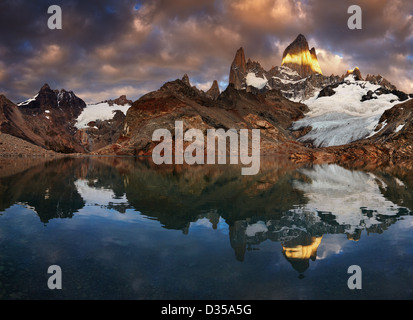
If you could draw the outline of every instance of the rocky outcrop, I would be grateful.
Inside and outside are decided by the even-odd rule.
[[[397,90],[396,86],[392,84],[386,79],[380,75],[372,75],[368,74],[365,80],[368,81],[373,84],[378,85],[385,88],[389,90]]]
[[[211,87],[206,93],[211,99],[216,100],[218,97],[220,93],[220,91],[217,80],[214,80],[214,81]]]
[[[243,85],[244,78],[246,77],[247,70],[244,50],[241,46],[237,51],[233,61],[231,65],[229,79],[229,83],[231,86],[232,84],[235,89],[242,89]]]
[[[186,85],[190,87],[191,86],[189,78],[190,77],[186,74],[185,73],[182,79],[182,80],[184,83]]]
[[[111,100],[113,99],[102,101],[102,103],[108,103],[109,106],[119,105],[123,106],[128,104],[130,105],[134,102],[131,100],[127,99],[126,95],[121,95],[119,98],[115,99]]]

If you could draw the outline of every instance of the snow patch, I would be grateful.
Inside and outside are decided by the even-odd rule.
[[[261,90],[262,89],[267,85],[268,81],[265,76],[262,78],[257,77],[254,73],[248,73],[246,79],[247,86],[252,86],[256,88]]]
[[[36,94],[34,97],[22,102],[18,103],[17,106],[24,106],[29,104],[30,102],[35,101],[35,100],[38,96],[40,94]]]
[[[254,224],[248,225],[245,232],[248,237],[252,237],[259,233],[267,232],[268,230],[267,226],[266,226],[265,222],[261,221],[258,221],[258,222]]]
[[[375,131],[377,126],[378,126],[378,124],[374,126],[373,131],[370,135],[365,138],[369,138],[383,130],[387,125],[387,120],[386,120],[381,124],[381,128],[377,131]],[[369,130],[372,127],[368,127]]]
[[[107,103],[100,103],[96,104],[91,104],[86,107],[79,116],[75,125],[75,127],[79,129],[88,127],[88,123],[92,121],[101,120],[101,121],[108,120],[112,119],[114,115],[114,111],[119,110],[126,115],[127,110],[131,107],[129,104],[123,106],[114,104],[115,105],[111,106]]]
[[[405,125],[405,124],[401,125],[400,125],[396,128],[395,133],[397,133],[402,130]]]
[[[127,203],[126,194],[119,198],[115,196],[113,190],[100,187],[98,188],[90,185],[88,180],[82,179],[78,179],[74,183],[79,193],[87,205],[91,205],[106,206],[110,204],[120,204]]]
[[[24,106],[29,104],[30,102],[35,101],[35,98],[30,98],[32,99],[29,99],[23,102],[17,104],[17,106]]]

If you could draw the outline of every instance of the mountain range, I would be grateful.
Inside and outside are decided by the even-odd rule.
[[[66,154],[127,155],[135,156],[150,155],[156,144],[152,140],[152,134],[157,128],[173,129],[176,120],[184,121],[184,129],[195,128],[205,130],[209,128],[261,129],[261,154],[271,154],[284,155],[295,161],[335,162],[360,161],[389,162],[413,157],[412,142],[413,95],[402,92],[381,75],[368,75],[364,78],[359,68],[344,71],[342,75],[323,75],[315,48],[310,48],[305,36],[300,34],[284,51],[281,64],[266,71],[258,61],[247,59],[243,47],[237,50],[229,71],[229,85],[221,93],[216,79],[206,92],[191,85],[188,75],[176,80],[165,83],[160,89],[146,94],[133,102],[125,96],[88,105],[72,91],[53,90],[46,83],[33,98],[16,104],[0,94],[0,132],[19,138],[44,149]]]

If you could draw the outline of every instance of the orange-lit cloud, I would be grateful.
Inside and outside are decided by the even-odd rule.
[[[119,88],[125,88],[133,99],[137,99],[142,93],[157,89],[167,81],[181,78],[186,72],[193,82],[205,88],[214,80],[218,80],[221,84],[227,81],[231,62],[237,49],[243,46],[248,57],[260,62],[267,71],[273,66],[281,65],[283,51],[300,33],[304,34],[311,45],[315,47],[322,72],[326,75],[335,74],[340,75],[357,65],[363,74],[381,74],[401,89],[412,92],[413,64],[413,0],[358,0],[363,12],[363,30],[353,32],[347,28],[347,7],[354,3],[350,0],[339,1],[327,6],[325,0],[223,0],[219,1],[201,0],[142,0],[138,2],[126,0],[68,0],[63,3],[64,23],[63,29],[58,32],[49,30],[44,20],[44,9],[48,1],[25,2],[24,6],[19,1],[3,0],[0,5],[0,27],[2,38],[0,46],[0,89],[9,94],[9,98],[17,102],[33,96],[46,81],[53,87],[83,92],[92,100],[100,95],[117,94]],[[16,25],[16,20],[25,22]]]

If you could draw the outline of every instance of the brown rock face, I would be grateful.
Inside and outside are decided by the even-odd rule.
[[[308,43],[305,37],[301,33],[285,50],[283,54],[282,66],[286,66],[299,73],[302,77],[306,77],[312,74],[322,74],[322,73],[317,57],[316,53],[315,48],[309,49]]]
[[[37,145],[45,148],[44,140],[36,134],[33,131],[26,122],[25,118],[17,106],[3,95],[0,95],[0,132],[9,134],[16,137],[20,138]]]
[[[372,75],[368,74],[365,80],[368,81],[373,84],[382,86],[383,87],[390,90],[397,90],[397,88],[386,79],[380,75]]]
[[[390,157],[396,159],[413,158],[413,100],[408,100],[389,109],[384,112],[380,119],[379,124],[376,128],[377,133],[366,141],[374,145],[379,145],[388,150]]]
[[[182,79],[182,80],[187,86],[191,86],[189,78],[190,77],[186,74],[185,73]]]
[[[218,97],[220,93],[220,91],[217,80],[214,80],[214,81],[211,87],[206,93],[211,99],[216,100]]]
[[[126,95],[121,95],[119,98],[112,100],[113,99],[102,101],[107,103],[111,106],[116,105],[114,104],[123,106],[127,104],[131,105],[134,102],[131,100],[127,99]]]
[[[120,105],[124,106],[122,105],[130,104],[130,106],[133,102],[132,100],[128,100],[126,97],[126,95],[121,95],[120,97],[114,100],[114,104]]]
[[[229,80],[229,84],[233,85],[235,89],[241,89],[243,80],[245,78],[247,70],[246,66],[246,62],[244,50],[241,46],[237,51],[234,59],[231,65],[230,72]]]

